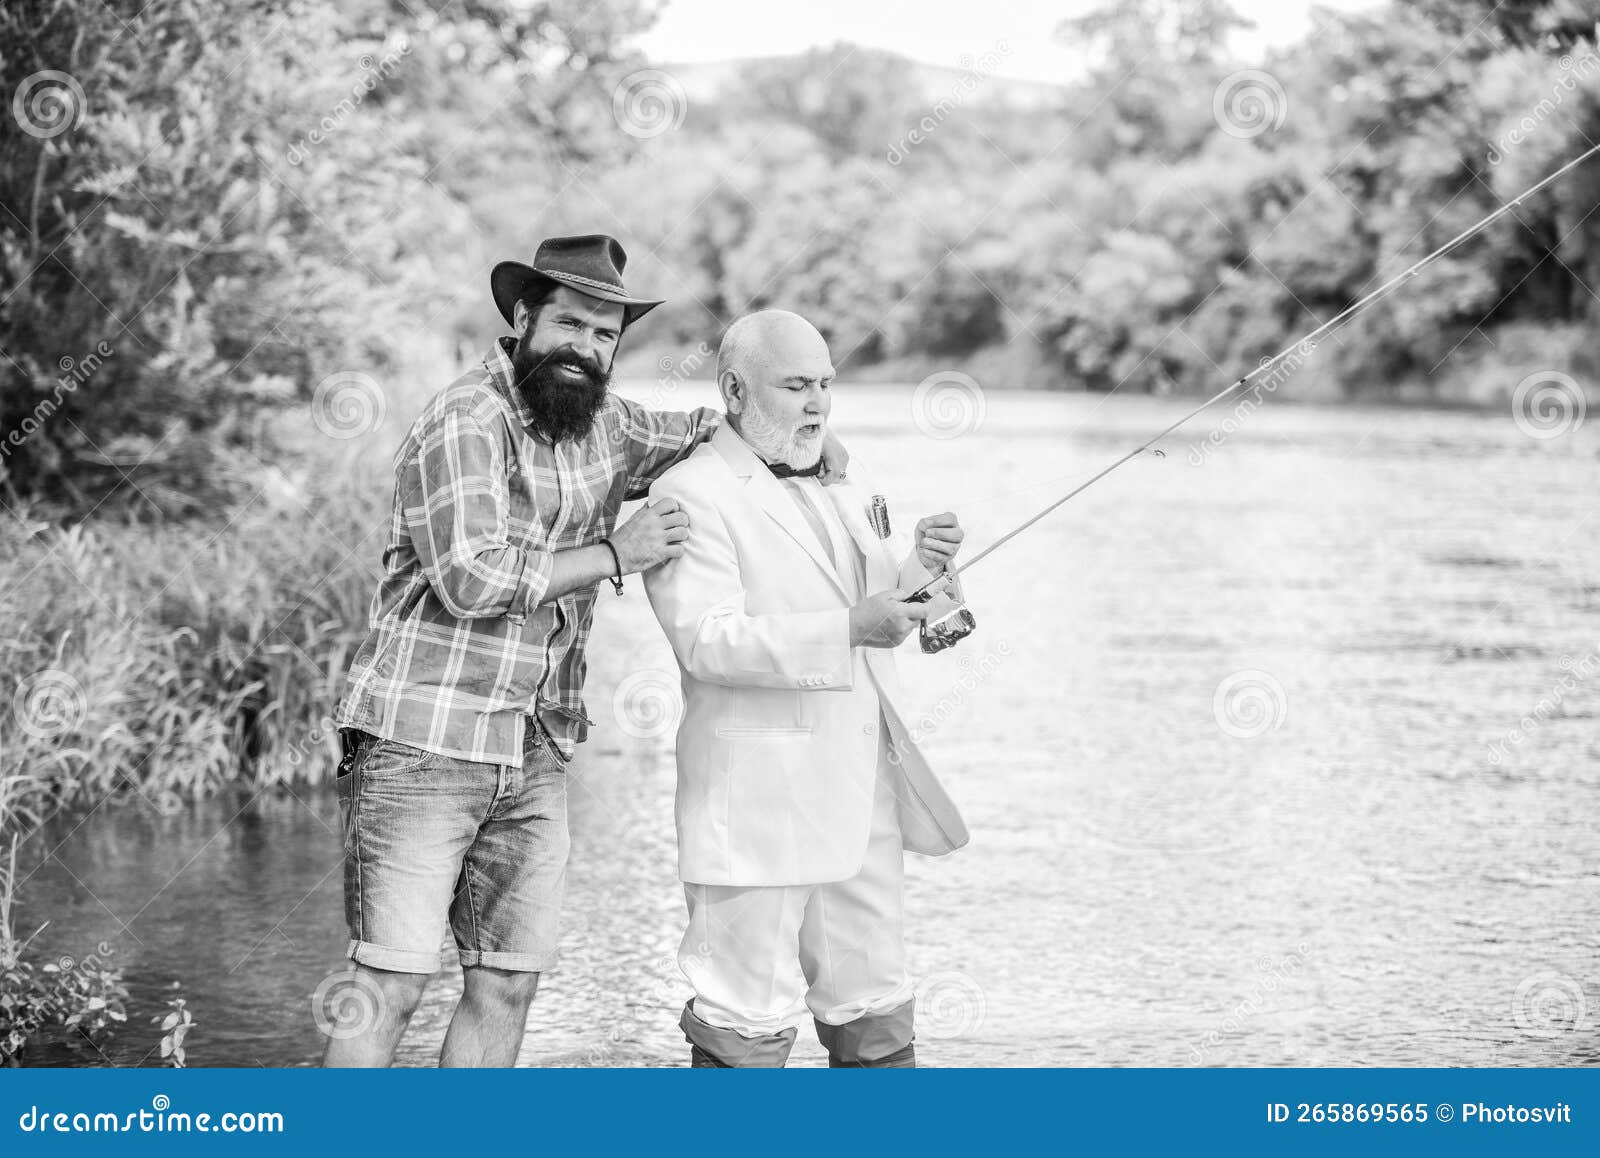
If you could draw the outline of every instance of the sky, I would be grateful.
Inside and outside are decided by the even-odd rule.
[[[1062,81],[1077,76],[1082,63],[1069,46],[1057,43],[1052,33],[1063,18],[1094,6],[1094,0],[827,0],[782,4],[734,0],[666,0],[655,26],[638,44],[656,63],[691,63],[792,53],[842,40],[893,51],[932,64],[957,67],[1007,46],[995,74],[1029,80]],[[1234,46],[1245,61],[1257,58],[1267,49],[1297,40],[1311,28],[1312,0],[1234,0],[1235,8],[1259,26],[1241,36]],[[1373,8],[1380,0],[1317,0],[1317,6],[1345,10]]]

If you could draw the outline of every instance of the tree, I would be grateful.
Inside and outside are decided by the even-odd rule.
[[[892,54],[840,43],[832,47],[812,49],[799,56],[750,62],[744,66],[739,90],[757,114],[776,121],[792,123],[811,132],[833,162],[849,157],[879,157],[925,113],[909,62]]]
[[[570,18],[573,4],[478,0],[441,17],[400,4],[367,3],[348,11],[312,0],[17,0],[0,7],[0,91],[19,94],[20,130],[0,139],[0,401],[0,486],[81,514],[105,504],[172,516],[212,510],[258,485],[265,463],[285,450],[274,437],[277,415],[313,399],[333,374],[355,375],[365,409],[382,411],[381,381],[398,370],[394,351],[410,317],[431,317],[459,293],[473,228],[467,195],[505,177],[491,161],[512,158],[600,155],[617,135],[607,83],[622,60],[613,43],[640,18],[636,5],[619,5],[587,25]],[[475,92],[482,105],[438,95]]]

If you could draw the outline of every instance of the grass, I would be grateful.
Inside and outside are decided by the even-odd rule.
[[[363,634],[387,514],[368,487],[344,486],[331,491],[253,502],[223,528],[100,524],[61,529],[24,520],[6,526],[0,584],[0,700],[12,707],[3,741],[4,774],[20,779],[0,813],[0,830],[26,830],[49,810],[95,802],[110,791],[139,791],[159,805],[196,798],[236,779],[258,784],[322,778],[333,742],[320,725],[336,701],[345,664]]]

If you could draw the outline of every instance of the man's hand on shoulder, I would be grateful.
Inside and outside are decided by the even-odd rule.
[[[663,498],[646,504],[614,532],[611,538],[624,574],[641,572],[668,560],[681,557],[689,532],[689,518],[681,503],[675,498]]]

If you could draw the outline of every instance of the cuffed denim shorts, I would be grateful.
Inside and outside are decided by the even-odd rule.
[[[569,840],[566,809],[566,764],[543,735],[526,750],[523,767],[473,762],[431,753],[388,739],[366,737],[340,767],[338,793],[344,836],[344,893],[351,959],[377,969],[430,975],[439,968],[447,923],[464,965],[528,972],[543,971],[555,961]]]

